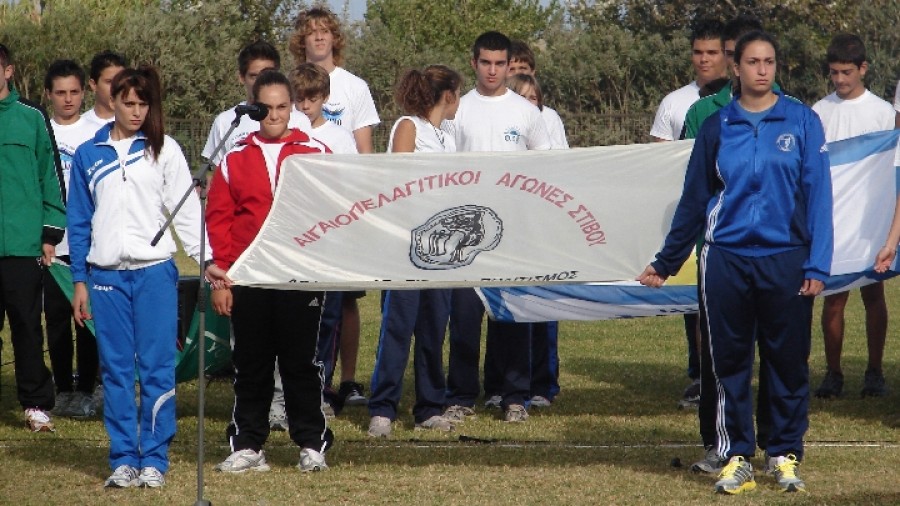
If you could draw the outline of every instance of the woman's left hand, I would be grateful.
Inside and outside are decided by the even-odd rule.
[[[219,267],[213,263],[210,263],[205,270],[206,279],[210,284],[213,290],[219,290],[231,287],[233,282],[227,275],[227,271]]]
[[[822,281],[814,279],[805,279],[800,289],[799,295],[805,296],[814,297],[818,295],[822,292],[824,288],[824,284]]]

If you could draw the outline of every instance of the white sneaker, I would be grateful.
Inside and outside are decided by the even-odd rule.
[[[242,473],[246,471],[256,471],[261,472],[271,470],[266,462],[263,450],[256,452],[251,449],[244,449],[233,452],[227,459],[214,467],[216,471],[231,473]]]
[[[164,474],[154,467],[145,467],[142,468],[138,477],[139,486],[143,487],[156,488],[162,487],[165,483]]]
[[[455,427],[451,421],[439,415],[435,415],[415,425],[415,430],[424,429],[448,432],[453,431]]]
[[[55,432],[55,428],[48,413],[40,408],[29,408],[25,410],[26,424],[29,429],[33,432]]]
[[[517,404],[511,404],[506,408],[504,421],[512,423],[517,423],[526,421],[529,417],[526,409],[523,405]]]
[[[125,488],[137,486],[139,485],[138,469],[128,465],[120,465],[104,483],[104,487],[109,488]]]
[[[300,459],[297,465],[301,472],[312,472],[323,471],[328,468],[323,454],[313,449],[307,448],[301,449]]]
[[[381,416],[373,416],[371,418],[367,434],[372,437],[389,437],[391,433],[391,421],[389,418]]]
[[[485,401],[484,406],[487,408],[501,408],[502,398],[500,395],[493,395]]]
[[[454,405],[447,408],[444,412],[442,416],[453,423],[462,423],[468,418],[476,418],[476,413],[472,408],[459,405]]]
[[[530,400],[530,405],[533,407],[551,407],[552,401],[546,397],[539,395],[534,395]]]

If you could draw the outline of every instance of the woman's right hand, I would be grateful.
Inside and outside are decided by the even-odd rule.
[[[665,282],[668,276],[663,276],[657,273],[657,271],[649,264],[642,273],[636,278],[642,285],[655,288],[660,288]]]
[[[875,272],[880,273],[886,272],[892,264],[896,256],[896,248],[891,248],[887,246],[883,246],[877,253],[874,268]]]
[[[84,327],[84,321],[92,319],[92,315],[90,314],[88,290],[85,282],[78,282],[74,284],[74,293],[72,301],[73,315],[76,322],[80,327]]]

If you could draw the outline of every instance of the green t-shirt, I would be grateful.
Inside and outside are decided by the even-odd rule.
[[[729,103],[732,99],[732,83],[728,82],[718,93],[700,99],[691,106],[686,115],[684,129],[684,139],[692,139],[696,138],[703,123],[706,119]]]
[[[729,82],[718,92],[714,94],[700,99],[691,106],[686,115],[683,131],[684,132],[683,139],[692,139],[696,138],[703,123],[706,119],[729,103],[732,99],[732,82]],[[781,91],[780,87],[777,83],[773,85],[773,89],[777,91]]]

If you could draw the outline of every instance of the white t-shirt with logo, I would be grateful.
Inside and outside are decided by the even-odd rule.
[[[686,115],[692,104],[700,99],[700,88],[695,80],[689,84],[670,93],[663,99],[658,108],[650,133],[652,137],[670,141],[679,139],[684,125]]]
[[[865,90],[863,94],[856,98],[845,100],[838,97],[836,93],[832,93],[814,104],[812,108],[819,116],[823,125],[827,143],[874,132],[893,129],[895,113],[891,104],[873,94],[869,90]]]
[[[222,148],[216,155],[215,160],[211,157],[218,143],[222,140],[235,118],[235,110],[231,108],[220,113],[214,120],[206,143],[201,154],[205,158],[211,160],[215,165],[219,165],[227,153],[232,150],[237,143],[245,138],[251,133],[259,131],[259,122],[251,119],[246,114],[241,116],[240,122],[225,142]],[[310,122],[305,114],[292,107],[288,128],[299,129],[305,132],[309,132],[311,128]],[[245,101],[237,105],[246,105]]]
[[[51,118],[51,124],[59,153],[63,175],[66,195],[68,195],[71,168],[75,151],[82,144],[93,138],[96,132],[96,123],[91,123],[82,115],[76,122],[66,125],[60,125]],[[66,233],[61,241],[56,247],[56,255],[69,255],[69,248]]]
[[[310,136],[326,145],[334,154],[357,154],[358,152],[355,139],[351,132],[329,121],[326,121],[318,127],[313,127],[310,132]]]
[[[494,97],[483,96],[473,89],[461,98],[455,118],[451,123],[458,152],[545,150],[552,147],[545,123],[538,108],[522,96],[507,89],[503,95]]]
[[[329,75],[330,81],[330,94],[328,100],[323,106],[323,114],[326,119],[351,132],[364,127],[378,124],[380,120],[367,83],[362,79],[349,72],[341,67],[336,67]]]

